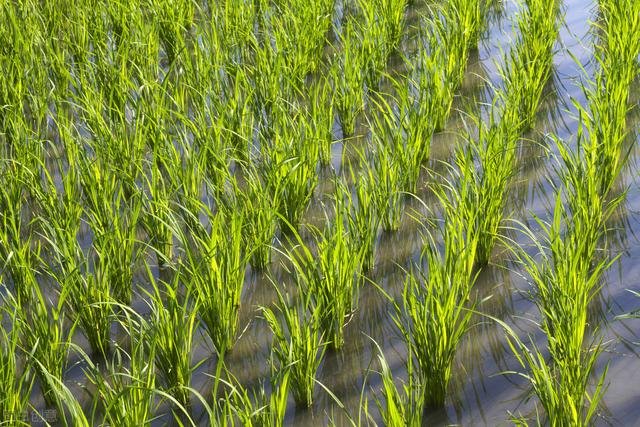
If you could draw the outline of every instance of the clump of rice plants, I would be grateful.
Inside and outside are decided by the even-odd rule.
[[[138,194],[128,197],[124,190],[118,183],[118,179],[115,174],[103,171],[97,163],[86,158],[80,169],[80,182],[87,207],[86,212],[89,224],[93,233],[93,245],[96,255],[94,266],[94,279],[109,281],[102,286],[109,287],[111,294],[115,301],[125,304],[130,304],[133,284],[133,266],[136,255],[136,230],[142,206],[140,198]]]
[[[245,239],[247,248],[251,253],[250,264],[255,268],[264,268],[268,266],[271,261],[272,245],[274,241],[277,229],[278,220],[273,193],[268,191],[260,176],[259,172],[254,167],[245,172],[246,187],[242,190],[238,190],[238,197],[242,204],[243,208],[242,214],[245,218]]]
[[[128,352],[118,346],[114,350],[113,359],[107,363],[107,376],[93,365],[89,367],[89,378],[95,385],[98,398],[96,402],[102,402],[104,414],[104,422],[114,425],[147,425],[153,420],[155,407],[155,396],[154,351],[160,343],[153,339],[148,339],[148,325],[133,313],[129,313],[129,309],[123,307],[125,313],[124,318],[120,320],[128,331],[131,342]]]
[[[320,162],[324,165],[329,165],[332,157],[333,134],[335,101],[335,94],[331,85],[331,80],[327,77],[322,77],[312,83],[308,98],[306,117],[308,135],[307,137],[311,144],[318,144],[319,148],[319,156]]]
[[[251,393],[239,383],[235,377],[225,368],[225,375],[229,378],[222,379],[223,366],[219,365],[214,380],[214,397],[217,391],[222,387],[226,388],[222,398],[210,405],[205,399],[198,395],[208,415],[211,425],[220,426],[224,425],[235,426],[241,426],[256,425],[268,427],[283,427],[289,393],[289,382],[290,372],[286,370],[273,376],[270,381],[271,391],[270,396],[266,394],[264,388],[258,392]]]
[[[478,240],[475,258],[477,265],[483,266],[489,261],[491,253],[499,235],[499,230],[505,214],[506,196],[510,180],[515,173],[516,163],[516,151],[518,138],[517,127],[503,119],[499,124],[494,123],[493,115],[489,124],[482,122],[478,123],[478,137],[477,141],[470,139],[470,144],[465,153],[458,156],[458,164],[460,168],[461,174],[465,176],[465,181],[474,187],[471,191],[477,195],[475,207],[484,213],[476,217],[476,221],[474,233],[478,233]],[[480,168],[476,170],[475,159],[480,162]]]
[[[301,295],[299,299],[293,302],[278,289],[279,302],[277,311],[267,308],[262,309],[265,318],[274,335],[273,354],[279,365],[279,369],[288,372],[289,384],[296,404],[309,407],[313,403],[317,372],[322,361],[326,348],[322,332],[320,307],[316,305],[310,292]]]
[[[382,393],[384,400],[380,400],[376,398],[375,402],[381,415],[384,425],[398,427],[402,426],[411,427],[417,427],[422,425],[424,392],[413,371],[412,359],[408,358],[407,365],[408,378],[407,382],[402,384],[401,389],[396,385],[390,368],[379,346],[378,360],[381,368],[380,374],[382,379]]]
[[[414,381],[422,387],[423,396],[421,400],[429,407],[440,407],[444,405],[457,347],[465,332],[469,328],[473,309],[470,293],[475,280],[474,265],[478,238],[473,228],[477,213],[468,199],[474,196],[470,185],[456,188],[437,187],[437,193],[443,205],[443,250],[433,237],[427,237],[422,257],[427,265],[426,270],[415,264],[406,274],[402,302],[402,306],[395,303],[396,311],[394,321],[406,342],[416,377]]]
[[[146,203],[142,215],[142,221],[149,236],[151,249],[157,254],[158,265],[163,266],[168,265],[172,262],[174,253],[174,233],[172,225],[173,220],[172,197],[168,184],[160,171],[159,165],[153,161],[150,177],[147,182],[149,197],[145,199]]]
[[[376,242],[381,220],[376,203],[376,179],[372,168],[365,168],[357,173],[350,165],[350,176],[354,184],[354,195],[346,188],[338,187],[336,197],[342,197],[346,199],[345,204],[348,211],[347,226],[349,237],[355,248],[360,248],[361,264],[362,271],[367,271],[374,267],[376,254]]]
[[[177,402],[184,406],[189,406],[189,388],[193,370],[191,353],[195,331],[197,326],[198,312],[192,301],[192,297],[188,289],[183,297],[179,294],[178,285],[180,274],[176,273],[172,283],[161,282],[157,283],[150,271],[148,275],[154,291],[150,293],[151,301],[151,318],[148,325],[148,334],[147,339],[154,342],[154,365],[159,380],[168,393],[174,397]]]
[[[559,32],[557,20],[559,6],[556,0],[526,0],[524,10],[519,14],[517,19],[520,30],[520,36],[509,55],[509,59],[506,64],[506,70],[503,71],[506,82],[505,91],[510,98],[506,102],[505,108],[520,118],[522,131],[526,131],[532,127],[544,87],[550,77],[553,64],[553,47]]]
[[[29,399],[33,383],[33,376],[29,365],[23,367],[20,362],[21,346],[21,323],[16,320],[19,315],[16,307],[12,312],[3,306],[2,315],[3,320],[7,313],[12,323],[11,329],[5,329],[4,320],[0,325],[0,413],[3,414],[4,422],[20,426],[21,416],[29,406]]]
[[[637,3],[628,1],[615,2],[604,0],[600,2],[601,19],[594,24],[601,34],[601,44],[596,47],[596,56],[599,67],[594,81],[582,88],[588,99],[588,107],[579,107],[585,129],[589,136],[590,146],[589,151],[593,153],[593,157],[586,157],[587,161],[595,163],[600,176],[599,191],[603,196],[610,191],[627,158],[623,150],[623,143],[627,132],[626,117],[629,107],[630,85],[639,73],[637,58],[640,53],[640,43],[635,36],[640,29],[639,11]]]
[[[179,271],[181,280],[194,296],[200,319],[217,353],[222,356],[233,348],[238,333],[240,300],[248,261],[244,248],[243,230],[244,218],[231,212],[228,207],[222,206],[219,212],[207,212],[208,224],[200,224],[188,234],[181,237],[185,253]]]
[[[278,109],[274,117],[273,128],[264,131],[260,140],[262,155],[260,166],[260,173],[268,191],[275,202],[275,210],[286,222],[280,224],[296,228],[299,224],[312,196],[318,181],[317,167],[319,154],[318,145],[309,145],[304,143],[302,123],[302,114],[296,106],[278,105]]]
[[[335,198],[335,215],[330,226],[327,226],[318,242],[317,255],[318,280],[309,281],[309,287],[304,291],[312,293],[321,315],[321,322],[325,338],[334,349],[340,349],[344,344],[343,328],[348,317],[357,305],[357,301],[361,260],[359,249],[350,238],[346,223],[347,222],[344,197],[338,192]],[[303,264],[301,268],[307,268]]]
[[[340,38],[342,50],[332,62],[330,71],[336,96],[335,101],[335,106],[342,129],[344,139],[354,135],[357,117],[364,108],[364,82],[365,78],[364,69],[365,58],[361,45],[360,37],[357,31],[357,23],[351,18],[344,24]]]

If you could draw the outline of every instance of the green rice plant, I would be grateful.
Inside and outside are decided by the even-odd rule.
[[[277,53],[283,57],[286,69],[296,83],[302,83],[305,76],[309,73],[315,71],[320,64],[327,33],[330,27],[334,0],[322,0],[313,3],[276,1],[270,9],[264,16],[269,19],[268,28],[275,44]]]
[[[599,193],[599,176],[592,163],[588,161],[590,142],[584,143],[579,132],[577,149],[572,153],[566,144],[556,140],[560,151],[562,171],[558,171],[567,202],[563,202],[563,195],[558,189],[551,224],[535,219],[545,238],[541,241],[530,231],[525,231],[535,244],[540,258],[519,250],[518,256],[532,282],[534,301],[542,315],[541,328],[547,336],[550,362],[546,362],[535,346],[531,351],[507,327],[511,347],[522,367],[531,371],[524,376],[530,380],[550,423],[554,425],[589,425],[605,390],[604,381],[606,370],[600,377],[593,392],[589,390],[597,359],[602,350],[601,343],[589,339],[590,330],[598,331],[588,318],[589,309],[602,286],[603,274],[614,262],[600,246],[606,229],[605,223],[621,201],[623,196],[606,201]]]
[[[56,393],[56,400],[60,402],[64,405],[66,410],[57,414],[61,419],[57,420],[63,425],[70,425],[82,427],[87,427],[95,425],[95,423],[89,421],[85,412],[77,398],[61,380],[51,375],[47,375],[46,370],[43,370],[46,376],[48,383],[48,387]],[[45,419],[41,420],[45,422],[49,422]],[[36,359],[35,364],[39,363]]]
[[[289,378],[289,383],[296,404],[309,407],[313,402],[317,371],[322,361],[326,347],[323,337],[320,316],[319,306],[316,305],[310,292],[301,295],[297,301],[291,303],[289,295],[285,295],[277,288],[279,302],[275,313],[271,308],[262,308],[263,315],[274,335],[273,354],[279,365],[278,369],[288,372]]]
[[[151,314],[146,339],[154,344],[155,348],[153,353],[156,378],[170,395],[174,397],[177,402],[185,407],[189,406],[189,389],[192,372],[198,367],[191,364],[192,358],[193,339],[197,325],[198,311],[193,305],[192,298],[187,289],[187,295],[181,296],[178,289],[180,274],[175,274],[172,283],[160,282],[156,281],[148,265],[147,267],[148,277],[153,289],[149,294],[151,301]]]
[[[100,410],[104,411],[104,423],[112,425],[132,425],[145,426],[150,424],[154,418],[156,377],[154,371],[155,350],[160,343],[153,339],[148,339],[148,326],[144,320],[125,306],[121,306],[124,312],[123,319],[118,319],[128,331],[131,344],[128,352],[119,346],[115,346],[113,360],[107,363],[107,376],[94,365],[89,365],[87,376],[96,388],[96,398],[93,403],[93,420],[95,417],[99,402],[101,406]]]
[[[382,24],[385,37],[386,50],[389,54],[398,48],[401,39],[405,24],[405,15],[409,0],[376,0],[372,2],[376,8],[378,14],[378,18]]]
[[[362,42],[357,30],[357,24],[352,18],[347,20],[340,35],[341,51],[331,63],[330,74],[332,78],[335,95],[335,106],[342,129],[344,139],[354,135],[357,116],[364,110],[364,87],[365,73],[364,69],[366,58],[361,46]]]
[[[150,176],[145,176],[148,196],[143,199],[144,205],[142,213],[142,223],[149,237],[150,242],[150,246],[157,255],[158,265],[163,266],[170,264],[172,262],[174,253],[174,233],[171,224],[173,220],[172,197],[168,184],[163,176],[157,163],[153,162],[151,167]]]
[[[599,191],[603,196],[610,191],[626,160],[626,155],[622,149],[627,130],[626,117],[628,111],[630,85],[639,73],[637,58],[640,53],[640,43],[635,36],[640,29],[640,22],[638,18],[638,4],[624,0],[620,2],[600,1],[601,19],[593,25],[601,32],[602,44],[596,47],[596,58],[600,67],[593,82],[583,86],[588,104],[587,108],[578,107],[585,129],[589,136],[591,156],[585,159],[598,166],[600,180]]]
[[[556,0],[527,0],[523,11],[519,14],[517,19],[520,35],[509,55],[503,74],[505,81],[505,91],[510,97],[506,102],[505,108],[520,120],[523,132],[533,127],[535,117],[542,95],[543,89],[550,76],[553,65],[553,47],[558,35],[559,28],[557,22],[559,6]]]
[[[115,301],[125,304],[129,304],[131,300],[133,281],[133,266],[137,257],[136,248],[137,244],[136,233],[142,205],[139,192],[127,199],[124,189],[118,183],[118,179],[113,173],[102,170],[98,163],[86,159],[80,168],[80,183],[86,203],[86,212],[89,224],[93,233],[93,247],[97,256],[94,267],[94,279],[107,280],[109,288]]]
[[[376,207],[376,179],[371,168],[366,168],[356,173],[351,165],[349,170],[351,179],[354,184],[354,189],[355,197],[346,187],[338,190],[346,199],[346,205],[348,209],[347,229],[354,246],[361,249],[361,267],[363,271],[367,271],[374,267],[376,255],[376,241],[380,226],[381,218],[378,214]]]
[[[390,183],[386,184],[387,192],[397,189],[415,192],[422,167],[427,153],[423,146],[411,145],[409,140],[405,140],[403,133],[403,124],[402,112],[397,109],[380,94],[376,94],[376,96],[371,98],[371,102],[375,109],[371,123],[371,137],[374,148],[384,152],[383,156],[389,156],[385,159],[377,160],[389,167],[389,162],[396,165],[394,170],[387,173],[378,168],[377,170],[386,176],[378,175],[378,180],[388,179]],[[401,103],[406,102],[406,93],[401,95]]]
[[[11,322],[11,327],[7,329],[4,322],[0,325],[0,412],[3,418],[3,422],[8,425],[25,426],[29,424],[23,420],[22,415],[29,407],[29,399],[33,384],[33,377],[30,365],[22,366],[20,359],[21,350],[21,323],[17,320],[19,313],[14,305],[13,311],[9,309],[4,303],[2,309],[2,318],[7,313]]]
[[[311,281],[307,292],[312,293],[318,309],[321,313],[320,320],[324,337],[334,349],[341,349],[344,344],[344,325],[348,317],[357,306],[357,301],[361,263],[361,250],[350,237],[346,222],[348,221],[344,195],[338,190],[334,198],[335,206],[335,215],[325,229],[321,238],[317,243],[317,267],[319,271],[320,281]]]
[[[335,96],[329,77],[322,77],[312,82],[308,97],[308,102],[306,114],[307,130],[309,134],[307,138],[311,143],[319,145],[319,157],[320,161],[323,165],[327,165],[331,164],[333,139],[334,111]]]
[[[357,21],[353,18],[357,26],[357,30],[360,35],[363,65],[364,82],[369,90],[379,90],[379,84],[387,64],[390,53],[389,46],[391,42],[385,32],[385,19],[378,13],[384,1],[360,0],[357,3],[359,14],[362,15],[362,19]]]
[[[189,228],[179,236],[185,251],[179,270],[182,283],[193,293],[200,320],[217,353],[222,357],[233,348],[238,333],[240,300],[249,256],[245,252],[243,234],[244,218],[225,207],[215,213],[206,208],[208,227],[200,224],[195,228]]]
[[[500,123],[495,123],[492,115],[489,125],[483,122],[478,123],[478,139],[469,138],[470,145],[467,153],[459,155],[457,160],[461,173],[465,177],[465,181],[473,187],[472,193],[477,194],[476,209],[484,214],[476,217],[475,231],[478,235],[478,243],[475,256],[475,262],[480,266],[487,264],[498,236],[505,214],[507,194],[510,180],[516,171],[516,162],[518,134],[517,127],[503,119]],[[479,162],[480,168],[476,169],[475,161]]]
[[[378,347],[378,359],[381,370],[380,374],[382,379],[382,390],[383,401],[376,398],[375,402],[381,415],[384,425],[392,427],[417,427],[422,425],[423,403],[424,393],[414,377],[413,367],[411,358],[407,360],[408,379],[406,383],[402,385],[401,390],[396,386],[391,370],[377,342],[375,347]]]
[[[400,227],[402,216],[402,210],[404,198],[404,189],[406,185],[406,175],[407,171],[403,169],[404,165],[393,152],[390,147],[381,144],[376,147],[371,160],[365,164],[364,169],[372,169],[377,182],[374,195],[375,201],[375,208],[380,216],[382,229],[386,231],[392,231],[396,230]]]
[[[111,349],[110,334],[113,317],[113,307],[114,301],[111,296],[108,279],[101,270],[93,273],[89,273],[84,277],[77,272],[65,278],[62,287],[69,289],[69,301],[75,321],[85,336],[90,346],[93,355],[105,360]]]
[[[592,425],[594,417],[605,393],[606,389],[604,382],[608,367],[601,375],[597,381],[591,393],[586,393],[593,374],[596,360],[602,349],[600,345],[592,346],[584,352],[579,370],[575,372],[576,366],[571,366],[563,361],[554,361],[552,365],[547,361],[538,347],[533,343],[528,347],[508,325],[500,320],[493,318],[506,331],[508,343],[520,367],[529,371],[527,373],[507,372],[522,376],[530,383],[544,410],[546,419],[542,420],[538,414],[537,424],[541,426],[544,421],[550,425],[559,426],[585,426]],[[565,374],[572,371],[576,374],[569,381],[558,380],[558,373]],[[526,419],[513,419],[517,425],[527,425]]]
[[[23,212],[25,191],[34,181],[30,172],[22,172],[15,174],[11,171],[17,166],[9,162],[8,168],[2,173],[0,189],[0,203],[1,207],[0,220],[0,261],[2,262],[3,276],[10,279],[14,287],[17,301],[21,305],[30,299],[31,288],[30,284],[36,281],[34,268],[39,265],[40,247],[32,237],[33,223]]]
[[[255,268],[265,268],[271,261],[271,251],[277,228],[278,220],[275,208],[276,203],[271,192],[267,191],[264,184],[261,179],[259,171],[250,165],[245,175],[246,183],[246,188],[240,191],[238,196],[241,201],[246,224],[244,229],[246,246],[251,252],[250,264]]]
[[[251,393],[239,383],[235,377],[225,369],[225,373],[229,380],[222,379],[222,370],[219,364],[214,380],[214,396],[216,400],[210,405],[206,400],[196,393],[204,407],[212,426],[237,426],[282,427],[284,422],[289,391],[289,370],[274,376],[270,379],[271,391],[269,397],[265,392],[265,383],[259,392]],[[226,387],[222,397],[218,397],[217,390]]]
[[[455,43],[459,43],[455,30],[448,26],[445,21],[425,19],[420,31],[418,44],[419,50],[416,63],[410,62],[408,66],[409,70],[405,85],[400,86],[400,94],[405,94],[400,99],[406,99],[412,95],[416,98],[413,102],[406,102],[405,113],[405,129],[407,133],[408,145],[417,148],[422,144],[428,143],[433,132],[443,129],[447,118],[451,110],[456,89],[461,83],[461,76],[460,69],[465,69],[466,56],[459,57],[453,53]],[[460,45],[459,49],[466,55],[465,47]],[[427,149],[423,149],[425,156],[429,155]],[[445,18],[449,17],[444,13]]]
[[[54,377],[61,381],[66,370],[67,358],[71,344],[71,339],[74,332],[74,325],[69,326],[65,314],[67,301],[66,288],[57,297],[57,302],[49,301],[43,294],[37,281],[28,284],[30,297],[28,301],[23,301],[23,307],[18,306],[17,300],[12,301],[19,316],[14,319],[14,328],[20,322],[24,347],[30,349],[27,356],[27,362],[33,366],[34,371],[37,375],[45,402],[51,406],[55,405],[60,410],[64,409],[62,403],[56,400],[56,394],[49,386],[47,375]]]
[[[407,272],[404,287],[402,308],[394,302],[396,313],[392,318],[406,341],[410,357],[415,360],[416,382],[422,386],[424,403],[429,407],[440,407],[444,404],[457,348],[460,341],[470,325],[474,305],[469,296],[477,275],[473,270],[478,239],[473,227],[478,212],[470,201],[475,197],[471,185],[454,187],[450,185],[446,187],[436,186],[435,191],[443,205],[444,227],[442,231],[443,254],[433,237],[428,237],[422,255],[427,264],[426,271],[416,264]]]
[[[166,171],[168,179],[169,188],[173,188],[177,193],[177,199],[184,221],[191,226],[195,226],[193,221],[198,218],[201,212],[204,182],[205,180],[205,168],[203,165],[202,155],[189,145],[181,146],[180,149],[171,145],[170,150],[166,153],[162,153],[161,160],[162,170]],[[217,172],[223,171],[218,168]]]
[[[271,139],[265,136],[261,139],[263,158],[260,165],[262,178],[271,196],[275,201],[276,210],[287,224],[281,222],[281,226],[297,227],[311,199],[318,180],[317,166],[319,154],[317,145],[305,144],[301,134],[300,124],[301,114],[296,108],[292,113],[287,111],[285,106],[278,106],[279,110],[276,114],[275,127]],[[289,113],[293,114],[293,118],[287,117]]]

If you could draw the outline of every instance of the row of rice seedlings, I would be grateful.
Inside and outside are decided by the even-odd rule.
[[[470,146],[457,150],[453,181],[436,192],[444,209],[443,249],[432,238],[426,243],[423,256],[428,264],[427,273],[419,268],[412,268],[407,274],[402,308],[397,304],[395,321],[407,343],[410,360],[407,364],[414,372],[403,394],[386,381],[383,391],[387,400],[396,403],[382,412],[391,417],[390,411],[405,422],[413,422],[398,410],[398,404],[405,408],[419,402],[429,407],[441,407],[445,401],[457,347],[470,324],[473,309],[470,294],[475,278],[474,267],[487,262],[503,217],[505,193],[515,165],[515,145],[523,129],[517,113],[521,100],[530,96],[511,85],[494,106],[489,124],[478,122],[478,139],[470,141]],[[548,48],[537,62],[529,64],[534,73],[546,68],[542,75],[548,75],[551,53]],[[547,45],[552,45],[558,32],[547,29],[539,37],[551,40]],[[532,24],[521,29],[524,35],[538,30]],[[498,124],[493,120],[500,104],[502,119]],[[513,82],[523,82],[521,76],[509,75]],[[515,54],[512,65],[526,60]],[[555,29],[555,14],[550,19]],[[539,82],[541,88],[547,80]],[[476,166],[476,159],[480,164],[480,170]],[[416,392],[421,396],[415,399]]]
[[[392,104],[381,96],[371,97],[374,110],[370,124],[372,141],[376,155],[374,162],[379,191],[375,197],[382,212],[382,228],[388,231],[398,229],[401,220],[403,192],[415,193],[424,162],[429,159],[431,138],[436,131],[442,130],[451,110],[454,94],[462,82],[469,51],[477,45],[485,14],[484,5],[480,1],[462,2],[449,2],[434,10],[434,18],[426,19],[420,35],[418,59],[416,66],[407,60],[408,75],[399,80],[391,79],[396,93],[396,98]]]
[[[558,191],[551,225],[538,221],[546,237],[545,243],[550,251],[545,251],[542,243],[537,243],[543,262],[524,253],[520,256],[533,283],[535,291],[535,301],[543,317],[541,326],[547,337],[551,361],[547,362],[541,355],[537,347],[529,348],[505,325],[512,349],[522,367],[530,371],[524,376],[529,379],[551,425],[591,425],[605,391],[606,367],[592,387],[598,357],[602,350],[602,344],[597,338],[597,326],[589,319],[589,310],[601,288],[604,273],[616,259],[609,256],[606,244],[607,221],[622,201],[623,195],[612,197],[610,191],[624,161],[621,149],[626,130],[626,115],[630,82],[638,74],[637,61],[640,45],[631,34],[638,29],[638,6],[629,2],[603,2],[601,6],[604,46],[597,48],[596,56],[601,67],[596,76],[595,88],[585,88],[591,115],[585,114],[585,109],[579,106],[581,119],[576,148],[573,153],[562,141],[557,144],[564,166],[560,176],[566,195],[566,205]],[[608,43],[619,38],[627,42],[623,49]],[[614,21],[622,25],[620,32],[609,25]]]
[[[599,192],[603,197],[610,191],[626,160],[626,154],[623,150],[623,143],[627,133],[626,116],[629,110],[629,93],[631,84],[640,72],[637,59],[640,54],[640,42],[635,35],[640,31],[639,4],[629,1],[614,2],[604,0],[600,2],[600,17],[593,26],[600,32],[600,44],[595,47],[598,68],[594,82],[582,88],[587,96],[588,107],[580,109],[585,129],[589,136],[589,151],[593,154],[584,160],[595,163],[600,177]]]
[[[478,169],[471,163],[462,171],[473,176],[472,180],[475,184],[480,209],[487,214],[479,218],[476,226],[479,239],[476,257],[477,266],[488,264],[504,218],[509,184],[516,171],[517,163],[517,148],[520,135],[531,127],[540,101],[543,88],[551,73],[553,53],[552,49],[558,34],[558,27],[556,22],[558,6],[555,1],[547,1],[539,2],[531,1],[526,3],[526,7],[518,16],[520,36],[510,53],[504,69],[505,88],[497,91],[490,113],[489,123],[476,122],[477,139],[469,138],[472,157],[480,164]]]
[[[532,233],[527,232],[536,244],[541,260],[520,250],[519,256],[532,282],[534,289],[534,301],[542,316],[541,328],[547,337],[550,361],[546,361],[535,344],[528,348],[507,325],[503,325],[507,331],[510,345],[521,367],[529,371],[524,375],[531,383],[534,392],[545,411],[545,417],[551,425],[590,425],[605,391],[604,382],[606,369],[595,382],[594,390],[590,392],[597,359],[602,350],[601,344],[596,338],[590,339],[588,335],[597,333],[597,327],[589,317],[590,307],[602,286],[603,274],[614,261],[607,256],[607,248],[601,248],[600,243],[606,232],[605,221],[615,210],[621,198],[605,203],[598,195],[598,174],[585,160],[579,140],[578,151],[575,155],[561,143],[564,168],[561,177],[567,200],[565,206],[559,191],[556,197],[552,222],[548,224],[541,220],[537,221],[545,236],[545,241],[539,242]]]

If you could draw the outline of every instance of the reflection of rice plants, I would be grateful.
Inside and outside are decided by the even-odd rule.
[[[360,424],[418,425],[426,408],[441,408],[452,394],[450,384],[475,305],[475,277],[491,259],[496,242],[516,245],[501,235],[513,204],[509,194],[523,132],[537,132],[536,113],[552,71],[561,10],[556,0],[523,0],[515,17],[514,45],[506,55],[486,110],[468,93],[471,67],[492,6],[483,0],[453,0],[422,5],[406,0],[255,0],[144,2],[73,2],[24,0],[0,6],[0,268],[3,312],[0,328],[0,418],[12,425],[21,423],[13,414],[48,407],[67,425],[149,425],[173,417],[182,425],[196,424],[190,407],[195,403],[215,425],[284,425],[289,395],[318,415],[327,403],[352,411],[316,380],[326,350],[349,372],[339,386],[369,373],[371,368],[354,369],[369,352],[352,351],[365,320],[375,334],[394,321],[408,350],[405,382],[400,385],[387,348],[378,348],[381,387],[359,401]],[[518,361],[534,387],[551,425],[580,425],[592,421],[604,388],[604,374],[589,385],[602,352],[588,308],[594,306],[610,256],[613,211],[621,206],[618,177],[624,165],[630,86],[638,74],[640,10],[636,0],[599,0],[593,81],[585,82],[586,105],[576,105],[581,122],[575,146],[555,141],[562,164],[551,172],[558,201],[550,224],[539,220],[537,265],[527,252],[514,248],[519,267],[532,280],[540,327],[549,340],[549,361],[538,356],[543,351],[506,331]],[[434,212],[420,258],[404,240],[417,236],[409,209],[423,195],[423,209]],[[360,305],[375,281],[393,303],[394,310],[372,320]],[[458,137],[453,109],[472,102],[465,143],[445,160],[436,157]],[[237,374],[247,348],[270,365],[268,379]],[[395,295],[387,267],[390,253],[404,270],[401,295]],[[294,287],[270,292],[260,285],[277,277],[291,277]],[[259,340],[259,328],[242,328],[262,314],[274,340]],[[215,372],[203,373],[208,363],[197,359],[201,345],[213,347]],[[74,384],[66,382],[72,366]],[[448,170],[442,177],[429,169]]]

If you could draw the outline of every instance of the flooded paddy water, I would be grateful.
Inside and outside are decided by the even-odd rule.
[[[402,300],[406,272],[414,262],[427,269],[421,258],[426,234],[438,228],[421,221],[425,216],[438,224],[443,215],[431,187],[438,174],[421,172],[415,195],[403,195],[402,220],[398,230],[377,233],[375,266],[364,274],[356,305],[344,324],[344,345],[340,350],[327,349],[318,370],[314,402],[308,409],[288,398],[284,426],[306,426],[383,424],[374,399],[382,399],[379,354],[383,353],[397,385],[407,380],[407,344],[396,325],[395,304]],[[488,264],[480,269],[470,297],[477,301],[471,323],[457,348],[444,407],[426,410],[422,425],[494,426],[511,424],[510,415],[535,418],[535,402],[530,383],[518,373],[524,372],[508,343],[504,329],[493,317],[508,324],[525,343],[534,343],[548,359],[547,337],[540,327],[541,315],[536,305],[527,272],[506,245],[498,241]],[[585,107],[587,102],[581,83],[593,78],[598,67],[593,51],[596,35],[592,23],[599,16],[598,4],[590,1],[564,0],[560,4],[559,38],[555,41],[551,77],[545,86],[534,126],[519,139],[516,174],[509,182],[504,225],[508,239],[534,257],[537,249],[522,230],[526,225],[538,236],[544,232],[536,220],[550,221],[553,217],[559,154],[552,135],[574,147],[580,124],[576,104]],[[608,250],[615,260],[602,277],[602,289],[589,307],[590,331],[603,342],[594,373],[596,377],[606,371],[604,396],[593,425],[640,426],[640,319],[624,317],[640,308],[640,298],[629,290],[640,291],[640,204],[638,140],[640,81],[637,77],[630,88],[630,109],[627,115],[628,134],[623,147],[630,153],[612,191],[615,195],[626,192],[624,200],[609,219]],[[505,88],[501,70],[519,31],[516,16],[525,5],[515,1],[491,1],[477,48],[470,51],[465,74],[444,129],[434,134],[427,168],[445,175],[466,130],[473,128],[471,116],[488,121],[496,92]],[[247,267],[240,302],[238,340],[224,357],[225,367],[245,390],[271,393],[273,334],[259,307],[274,307],[278,299],[278,285],[298,296],[285,255],[287,233],[279,233],[268,268]],[[354,137],[343,139],[342,127],[336,115],[330,165],[317,168],[319,179],[299,228],[301,239],[315,251],[317,246],[310,226],[321,228],[331,218],[336,174],[353,184],[348,167],[357,169],[358,151],[372,141],[367,106],[356,122]],[[212,402],[219,359],[204,327],[198,324],[193,335],[191,386],[207,402]],[[72,338],[79,351],[71,351],[63,381],[87,413],[93,410],[96,385],[87,380],[88,364],[80,354],[92,354],[86,337],[78,328]],[[148,251],[135,260],[131,307],[145,319],[150,318],[150,274],[157,280],[171,281],[176,273],[159,266],[155,255]],[[386,65],[389,76],[404,73],[403,55],[410,63],[417,54],[416,40],[422,16],[431,14],[432,1],[417,0],[407,6],[404,37]],[[209,425],[211,421],[202,400],[193,397],[188,412],[195,425]],[[169,402],[164,401],[150,425],[176,425]],[[32,410],[44,411],[52,407],[45,403],[38,379],[31,393]],[[90,250],[95,234],[85,223],[77,236],[84,251]],[[128,349],[126,328],[112,323],[111,339]],[[246,178],[237,161],[229,166],[241,184]],[[140,242],[149,242],[149,232],[138,226],[135,232]],[[335,8],[334,26],[347,7],[339,1]],[[47,298],[57,300],[55,285],[46,287]],[[384,76],[381,91],[392,88]],[[329,40],[340,38],[331,30]],[[54,178],[61,185],[63,173]]]

